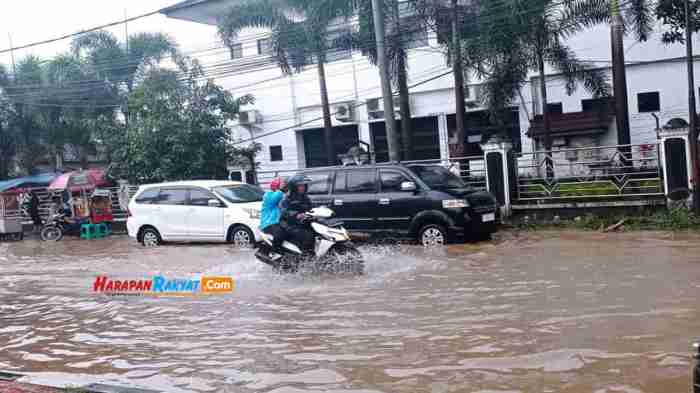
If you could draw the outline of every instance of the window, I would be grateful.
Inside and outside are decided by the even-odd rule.
[[[264,38],[266,39],[261,39],[257,40],[257,44],[258,54],[261,55],[268,55],[272,53],[272,51],[271,40],[268,38]]]
[[[645,112],[656,112],[660,110],[660,97],[659,92],[647,92],[643,93],[637,93],[638,107],[638,112],[642,113]]]
[[[596,99],[587,99],[581,100],[582,111],[587,112],[604,110],[608,104],[610,98],[600,98]]]
[[[351,58],[352,54],[351,50],[340,47],[336,44],[336,40],[342,37],[348,37],[351,33],[351,29],[347,28],[348,29],[341,29],[329,32],[328,32],[326,40],[327,42],[327,48],[329,48],[326,52],[325,56],[327,62],[342,60]]]
[[[160,190],[159,188],[151,188],[147,189],[137,196],[135,202],[139,204],[151,204],[157,201]]]
[[[208,206],[208,201],[211,199],[216,199],[211,193],[205,190],[196,188],[192,188],[190,191],[189,205],[194,206]]]
[[[428,33],[426,29],[422,28],[416,28],[414,24],[411,28],[415,29],[405,33],[406,39],[405,44],[407,49],[411,49],[415,48],[426,47],[429,45],[428,38]]]
[[[562,103],[549,103],[547,104],[548,112],[551,114],[562,114],[563,112],[563,107]]]
[[[231,203],[244,203],[262,201],[264,193],[262,189],[257,186],[246,184],[242,184],[240,185],[235,185],[218,187],[214,188],[215,192],[227,201]]]
[[[382,192],[401,192],[401,182],[409,181],[402,173],[394,171],[380,170],[380,180],[381,188]]]
[[[372,169],[364,169],[362,170],[355,170],[342,172],[338,172],[336,176],[335,187],[335,193],[373,193],[377,191],[376,170]]]
[[[312,180],[308,187],[307,193],[313,195],[324,194],[328,194],[329,188],[330,172],[314,172],[305,174]]]
[[[187,189],[161,189],[158,199],[157,204],[164,205],[185,205],[187,198]]]
[[[230,51],[231,59],[239,59],[243,57],[242,48],[242,43],[238,43],[231,46]]]
[[[271,146],[269,147],[270,155],[270,161],[282,161],[283,159],[282,146],[278,145],[274,145],[276,146]]]

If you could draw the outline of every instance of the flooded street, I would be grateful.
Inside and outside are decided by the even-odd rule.
[[[519,392],[689,392],[690,343],[700,335],[700,236],[644,232],[616,234],[565,232],[506,234],[498,241],[427,250],[413,245],[391,248],[364,246],[368,274],[359,278],[280,276],[254,260],[252,252],[238,251],[227,245],[178,245],[146,250],[124,237],[90,241],[69,240],[54,244],[37,242],[0,243],[0,370],[26,373],[34,383],[81,385],[94,382],[142,387],[170,392],[273,392],[277,393],[464,392],[494,393]],[[232,294],[194,298],[114,297],[92,293],[92,284],[98,274],[117,279],[140,279],[158,274],[184,279],[199,274],[233,276],[237,286]]]

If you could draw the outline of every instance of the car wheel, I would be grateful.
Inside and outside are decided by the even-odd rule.
[[[448,234],[446,229],[444,226],[436,224],[430,224],[423,226],[419,232],[418,241],[424,246],[437,246],[446,244],[448,239]]]
[[[157,230],[153,228],[146,228],[142,230],[141,238],[141,242],[143,246],[148,247],[156,247],[160,245],[162,240]]]
[[[236,246],[242,248],[249,248],[253,246],[255,239],[253,232],[248,228],[244,226],[238,226],[233,228],[230,234],[229,238],[229,242],[233,243]]]

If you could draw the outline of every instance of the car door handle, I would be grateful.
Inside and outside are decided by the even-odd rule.
[[[334,206],[342,206],[343,204],[343,200],[337,199],[336,198],[333,202]]]
[[[379,201],[379,205],[389,205],[390,203],[390,199],[386,198],[381,198]]]

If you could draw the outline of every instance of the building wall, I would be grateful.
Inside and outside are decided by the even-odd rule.
[[[280,170],[297,168],[304,166],[303,135],[304,129],[322,127],[321,117],[320,98],[316,68],[312,67],[299,74],[284,77],[277,67],[273,66],[217,80],[235,94],[253,94],[257,100],[251,107],[261,111],[263,122],[252,128],[235,127],[235,139],[247,142],[251,136],[264,147],[259,160],[263,170]],[[632,143],[637,144],[655,141],[655,120],[650,114],[637,112],[637,92],[660,91],[661,110],[658,114],[663,124],[673,117],[687,118],[687,95],[685,66],[683,62],[668,60],[683,57],[685,49],[682,45],[665,46],[659,42],[659,34],[654,34],[647,42],[639,43],[630,37],[624,39],[625,48]],[[360,105],[367,99],[381,96],[378,70],[357,52],[350,57],[326,65],[327,81],[331,103],[351,102]],[[411,89],[411,108],[415,117],[437,116],[441,143],[447,144],[446,114],[454,114],[453,77],[449,74]],[[610,75],[610,31],[608,26],[597,26],[573,37],[566,42],[580,58],[600,67],[606,67]],[[409,51],[409,86],[449,71],[435,39],[430,37],[429,46]],[[520,96],[514,98],[514,105],[519,107],[522,152],[531,152],[537,149],[526,134],[531,117],[539,111],[539,95],[536,91],[537,81],[533,73],[531,83],[524,85]],[[591,98],[581,86],[571,97],[566,95],[562,80],[548,67],[548,97],[550,102],[562,102],[564,112],[581,111],[581,99]],[[207,3],[179,11],[173,17],[211,24],[215,23],[215,17],[236,0]],[[242,63],[248,61],[258,53],[254,39],[266,31],[258,29],[248,29],[238,36],[244,42]],[[359,106],[355,114],[360,140],[371,143],[367,110],[364,106]],[[284,161],[270,162],[269,145],[282,145]],[[600,144],[616,144],[616,132],[613,124],[608,133],[598,139]],[[446,146],[441,146],[441,155],[445,158],[447,151]],[[470,78],[470,83],[479,84],[477,78]]]

